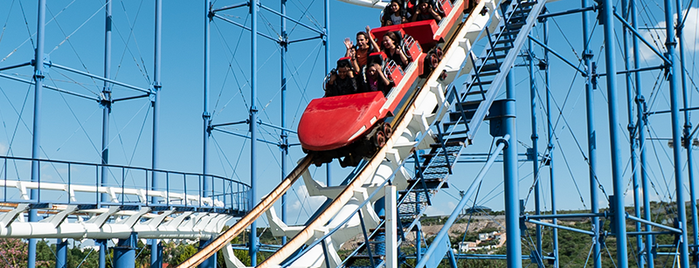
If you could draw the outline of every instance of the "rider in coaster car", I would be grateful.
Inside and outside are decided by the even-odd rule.
[[[401,42],[401,38],[398,33],[394,32],[388,32],[383,36],[382,45],[382,51],[386,54],[388,58],[392,60],[397,64],[403,69],[408,65],[409,61],[407,57],[400,47]]]
[[[434,19],[438,23],[441,21],[442,17],[435,9],[433,5],[431,0],[420,0],[414,13],[411,20],[412,22]]]
[[[384,93],[384,96],[387,95],[391,87],[391,82],[385,75],[382,70],[382,61],[380,57],[372,57],[368,59],[367,67],[364,70],[363,81],[364,91],[367,92],[380,91]]]
[[[403,8],[403,4],[401,0],[392,0],[390,4],[386,6],[383,12],[383,15],[381,19],[382,26],[399,25],[397,24],[407,23],[409,20],[411,14],[407,13],[405,8]]]
[[[379,51],[379,47],[375,41],[371,36],[370,31],[371,30],[369,26],[366,26],[366,31],[358,32],[356,35],[356,46],[353,45],[349,38],[345,39],[344,43],[347,49],[345,57],[351,57],[352,68],[355,73],[360,73],[362,69],[366,66],[368,57],[372,53]]]
[[[332,70],[326,86],[325,97],[344,95],[351,94],[359,92],[359,89],[356,77],[350,66],[351,65],[349,59],[345,58],[338,60],[336,70]]]

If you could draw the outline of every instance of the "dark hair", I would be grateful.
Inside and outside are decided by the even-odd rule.
[[[396,32],[390,31],[385,34],[385,36],[389,37],[394,43],[394,44],[397,48],[400,44],[400,38]]]
[[[337,68],[350,67],[350,63],[349,60],[345,59],[342,59],[337,61]]]
[[[385,6],[383,14],[382,20],[386,20],[390,19],[390,15],[394,14],[391,9],[390,6],[390,4],[394,2],[398,4],[399,8],[399,13],[396,15],[403,16],[406,14],[403,14],[405,10],[404,11],[403,2],[400,0],[392,0],[389,4]]]
[[[357,37],[361,36],[360,35],[365,37],[365,39],[369,40],[370,38],[369,34],[367,32],[361,31],[357,33],[356,36]]]
[[[403,1],[401,0],[392,0],[389,4],[390,6],[390,3],[396,2],[401,10],[404,9],[403,5]]]

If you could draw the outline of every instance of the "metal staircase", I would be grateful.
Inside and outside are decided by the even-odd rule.
[[[438,133],[437,143],[431,145],[429,153],[422,155],[414,154],[413,158],[416,164],[416,176],[408,180],[409,184],[408,188],[399,192],[398,210],[399,226],[399,246],[405,239],[405,234],[419,227],[419,221],[427,206],[431,205],[431,198],[439,189],[448,187],[447,180],[462,151],[472,140],[478,128],[483,121],[502,86],[523,44],[534,24],[546,1],[505,1],[500,4],[504,19],[499,24],[496,31],[492,33],[486,27],[487,47],[478,58],[469,53],[470,64],[474,66],[463,88],[454,87],[446,94],[451,105],[448,116],[444,122],[436,121],[434,125]],[[385,244],[383,226],[386,220],[382,219],[378,227],[369,234],[364,233],[366,241],[355,250],[345,261],[344,267],[381,267],[385,264],[381,246]],[[434,260],[428,260],[424,266],[436,268],[446,253],[450,253],[448,235],[445,241],[433,241],[430,247],[444,248],[437,254],[430,256]],[[449,259],[453,267],[457,267],[454,259],[451,255]]]

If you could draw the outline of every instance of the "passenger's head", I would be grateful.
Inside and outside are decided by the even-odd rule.
[[[394,49],[399,42],[400,41],[398,35],[394,32],[388,32],[383,36],[382,45],[384,49]]]
[[[339,77],[339,78],[344,79],[347,77],[348,77],[349,73],[351,70],[350,63],[348,60],[344,59],[337,61],[337,73]]]
[[[357,47],[361,49],[365,49],[369,47],[369,39],[370,37],[368,33],[366,32],[358,32],[356,36],[356,39]]]
[[[431,2],[428,0],[420,0],[418,3],[417,7],[422,11],[427,11],[428,7],[432,6],[431,5]]]
[[[389,4],[388,9],[392,14],[399,14],[399,13],[401,6],[401,1],[397,0],[394,0]]]
[[[380,70],[381,72],[381,67],[379,64],[375,63],[371,64],[368,64],[367,68],[366,69],[367,76],[373,77],[376,78],[378,77]]]

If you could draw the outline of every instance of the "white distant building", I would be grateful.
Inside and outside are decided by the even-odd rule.
[[[458,251],[461,252],[467,252],[471,250],[474,250],[477,246],[477,242],[471,242],[465,241],[467,242],[459,242],[458,245]]]
[[[498,233],[497,231],[492,231],[494,232],[486,233],[479,233],[478,238],[481,241],[489,240],[495,238]]]

